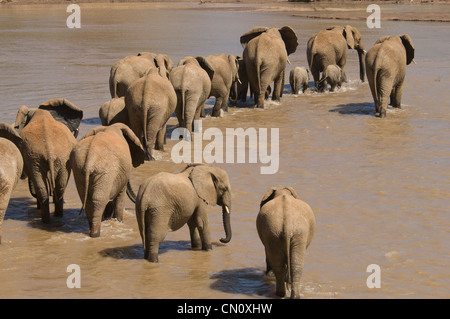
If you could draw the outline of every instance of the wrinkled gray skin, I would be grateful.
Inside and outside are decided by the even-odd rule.
[[[128,89],[125,96],[125,103],[130,123],[130,127],[138,138],[142,140],[142,144],[147,154],[147,160],[153,159],[152,152],[154,145],[156,150],[164,150],[164,144],[166,128],[166,124],[176,108],[177,102],[177,97],[174,89],[170,81],[166,78],[161,76],[157,68],[151,68],[146,76],[135,81]]]
[[[122,221],[125,204],[126,189],[132,169],[137,167],[144,162],[145,152],[139,140],[129,127],[121,123],[116,123],[109,126],[103,126],[92,129],[78,142],[71,152],[70,161],[78,193],[89,223],[91,237],[100,237],[101,220],[113,217]]]
[[[301,90],[304,93],[309,86],[310,74],[310,70],[304,67],[295,67],[290,71],[289,82],[290,82],[291,90],[293,94],[299,94]]]
[[[376,109],[376,116],[381,117],[385,117],[389,98],[390,98],[390,104],[394,107],[401,108],[402,89],[406,72],[406,66],[414,61],[414,46],[409,35],[404,34],[393,36],[386,36],[378,39],[374,45],[369,51],[366,56],[367,76]]]
[[[274,83],[272,94],[272,100],[278,101],[282,98],[286,65],[289,55],[295,52],[298,45],[296,33],[290,26],[285,26],[279,29],[275,28],[255,27],[240,37],[240,42],[244,48],[243,57],[251,90],[254,94],[255,98],[255,103],[258,108],[264,108],[265,93],[272,82]]]
[[[314,80],[315,86],[319,91],[323,91],[324,87],[320,85],[320,73],[325,71],[328,65],[338,65],[342,70],[344,74],[344,82],[347,81],[345,74],[345,68],[347,57],[348,49],[355,49],[358,53],[359,58],[360,76],[361,81],[364,82],[365,70],[365,54],[364,45],[359,31],[354,27],[348,25],[344,27],[340,26],[330,27],[315,34],[308,40],[307,47],[307,58],[310,70]]]
[[[228,111],[228,105],[230,90],[234,82],[239,81],[238,70],[238,61],[235,55],[222,53],[217,55],[210,55],[206,57],[206,60],[214,72],[211,82],[211,89],[209,97],[214,96],[216,99],[211,115],[213,117],[220,117],[220,110]]]
[[[342,70],[339,66],[335,65],[328,65],[322,75],[322,79],[318,82],[326,89],[328,84],[330,84],[330,91],[332,92],[337,88],[335,87],[340,88],[344,79],[344,75]]]
[[[22,175],[24,162],[20,151],[20,147],[22,140],[18,134],[14,129],[12,125],[5,123],[0,123],[0,152],[2,159],[0,162],[0,245],[2,240],[2,225],[9,202],[12,193]]]
[[[129,125],[129,121],[127,109],[125,107],[125,96],[118,98],[113,98],[100,106],[99,111],[99,117],[103,126],[107,126],[116,123],[121,123]]]
[[[215,71],[209,64],[204,57],[186,57],[179,61],[178,66],[172,69],[169,77],[177,95],[177,100],[176,113],[178,120],[179,126],[188,129],[189,133],[192,133],[193,129],[193,121],[199,119],[205,102],[208,98],[211,90],[211,80]]]
[[[231,209],[231,188],[227,173],[220,168],[202,164],[193,164],[188,166],[181,172],[176,174],[161,172],[149,178],[140,186],[136,201],[136,216],[144,248],[144,258],[151,262],[158,262],[159,247],[169,231],[176,231],[187,223],[190,233],[192,249],[212,250],[208,217],[208,206],[221,205],[226,238],[219,240],[224,243],[228,243],[231,239],[230,213]]]
[[[21,151],[25,165],[24,168],[26,174],[31,182],[30,184],[36,193],[37,201],[41,211],[42,220],[45,224],[50,222],[49,203],[49,197],[53,195],[53,200],[55,204],[55,216],[62,216],[63,212],[63,197],[71,171],[69,160],[70,154],[76,142],[73,131],[71,132],[67,125],[75,125],[78,131],[76,124],[80,122],[82,117],[82,111],[65,99],[54,99],[41,104],[38,109],[30,109],[25,106],[20,107],[16,119],[14,126],[22,138]],[[69,122],[64,124],[54,119],[51,112],[57,113],[59,117],[66,119]],[[33,195],[33,191],[30,185],[30,190]]]
[[[260,204],[260,210],[256,220],[257,232],[265,248],[266,262],[268,275],[272,270],[275,275],[276,281],[276,295],[283,298],[286,294],[286,283],[291,284],[291,298],[300,298],[300,282],[303,271],[304,262],[307,249],[313,237],[315,226],[315,219],[314,214],[310,206],[300,199],[298,195],[292,187],[288,186],[272,187],[263,197]]]
[[[135,55],[127,56],[120,60],[114,63],[110,70],[109,84],[111,97],[114,98],[125,96],[127,90],[134,81],[142,77],[152,68],[157,68],[161,76],[167,78],[173,66],[173,61],[165,54],[157,54],[149,52],[142,52]]]

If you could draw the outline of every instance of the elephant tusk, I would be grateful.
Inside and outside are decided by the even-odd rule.
[[[242,85],[242,83],[240,79],[239,78],[237,79],[238,83]]]
[[[288,57],[287,60],[287,61],[290,66],[291,64],[291,63]]]
[[[230,214],[230,212],[228,206],[225,206],[226,213],[229,214]]]
[[[417,64],[415,60],[413,58],[412,61],[415,65]]]
[[[362,53],[367,54],[367,51],[365,50],[362,51],[364,52]]]

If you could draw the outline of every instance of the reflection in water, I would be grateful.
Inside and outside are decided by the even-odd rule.
[[[30,196],[26,181],[20,181],[13,194],[3,225],[3,240],[0,249],[0,298],[186,298],[274,298],[274,281],[264,275],[265,263],[264,249],[257,235],[255,221],[262,195],[271,186],[291,184],[316,213],[317,230],[307,253],[301,292],[303,298],[355,298],[448,297],[448,209],[450,196],[448,166],[450,152],[448,140],[449,124],[447,93],[448,74],[444,52],[448,50],[448,43],[433,40],[443,37],[447,27],[440,23],[421,23],[420,28],[412,22],[383,22],[383,28],[367,30],[364,21],[349,21],[360,30],[368,48],[382,35],[408,32],[415,43],[417,66],[408,66],[402,109],[389,109],[386,120],[375,118],[372,98],[367,83],[359,83],[358,58],[355,52],[349,51],[346,71],[350,81],[336,92],[320,94],[310,89],[304,94],[292,95],[287,85],[281,103],[267,103],[264,110],[252,109],[251,101],[230,108],[223,118],[206,117],[202,123],[204,130],[215,126],[225,134],[226,128],[279,128],[279,168],[276,174],[260,175],[261,163],[223,163],[217,165],[227,170],[231,181],[233,206],[232,214],[233,240],[225,246],[218,241],[223,234],[220,207],[211,207],[209,216],[214,249],[207,252],[190,250],[189,232],[186,226],[168,235],[161,246],[160,263],[152,264],[143,259],[143,249],[132,202],[127,202],[123,223],[113,220],[103,222],[101,238],[90,238],[86,216],[80,213],[81,204],[72,178],[67,188],[64,217],[52,217],[51,225],[43,225],[34,199]],[[99,124],[98,107],[110,98],[108,86],[109,67],[119,58],[142,51],[166,53],[177,63],[182,57],[226,53],[242,55],[239,36],[255,25],[292,26],[299,36],[299,46],[288,67],[306,66],[306,42],[313,33],[337,22],[293,17],[290,13],[213,10],[155,10],[148,6],[109,6],[83,9],[82,29],[70,30],[65,27],[65,6],[22,8],[2,8],[0,19],[3,43],[0,58],[1,117],[4,122],[13,123],[19,106],[23,104],[34,107],[51,98],[65,97],[84,110],[79,137]],[[155,151],[156,161],[147,162],[133,171],[131,182],[135,192],[146,178],[161,171],[176,172],[184,168],[185,163],[173,164],[170,151],[177,141],[168,139],[165,152]],[[66,266],[77,263],[82,270],[82,288],[77,290],[66,288]],[[366,266],[375,263],[382,269],[382,288],[374,290],[366,287]],[[168,137],[175,127],[176,121],[173,116],[169,122]],[[206,102],[209,109],[215,103],[212,98]]]

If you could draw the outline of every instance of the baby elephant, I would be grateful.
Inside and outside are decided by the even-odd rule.
[[[309,86],[310,74],[310,70],[304,67],[295,67],[295,68],[291,70],[289,79],[291,88],[293,94],[299,94],[301,89],[302,89],[303,94]]]
[[[299,298],[300,286],[300,280],[302,275],[306,250],[312,239],[315,227],[315,216],[310,206],[301,200],[294,189],[288,186],[272,187],[263,197],[260,206],[260,210],[256,222],[258,234],[265,248],[267,269],[266,274],[273,270],[276,280],[276,295],[282,297],[286,295],[286,282],[291,284],[291,298]]]
[[[326,88],[328,83],[332,87],[330,88],[330,92],[334,91],[336,87],[340,88],[344,79],[344,75],[342,70],[339,66],[335,65],[328,65],[324,72],[323,71],[323,76],[322,78],[319,82],[319,84],[322,89],[322,90]]]

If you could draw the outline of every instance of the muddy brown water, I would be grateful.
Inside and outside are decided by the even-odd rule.
[[[386,120],[375,119],[373,103],[367,83],[360,83],[356,52],[349,51],[347,74],[350,81],[335,93],[318,94],[312,91],[298,95],[291,94],[287,81],[281,103],[267,103],[265,110],[254,110],[249,103],[230,108],[223,118],[202,120],[203,129],[218,128],[225,134],[226,128],[279,128],[279,168],[276,174],[260,174],[263,162],[251,163],[216,163],[228,172],[232,185],[233,202],[232,213],[233,238],[228,245],[218,242],[223,236],[220,207],[210,207],[210,216],[213,250],[208,252],[190,250],[188,227],[169,234],[161,247],[159,264],[145,262],[132,202],[128,200],[123,223],[112,220],[103,222],[100,238],[89,238],[86,217],[78,214],[81,206],[72,177],[67,188],[64,216],[45,226],[24,181],[20,181],[12,195],[3,226],[3,239],[0,250],[0,298],[274,298],[274,281],[264,277],[265,262],[264,250],[256,231],[255,221],[261,197],[268,188],[277,185],[292,185],[316,213],[317,228],[306,258],[301,292],[303,298],[449,298],[449,285],[450,123],[448,95],[449,71],[448,23],[383,21],[381,29],[368,29],[364,21],[318,20],[296,17],[288,12],[268,12],[256,11],[156,9],[145,5],[112,5],[105,6],[81,6],[81,29],[66,28],[66,6],[0,7],[1,50],[0,59],[0,117],[3,122],[13,123],[19,105],[34,107],[53,97],[67,98],[85,111],[80,136],[99,125],[98,106],[109,99],[108,79],[110,66],[121,57],[141,51],[166,53],[177,63],[181,57],[222,53],[243,54],[238,37],[255,25],[276,26],[291,25],[300,38],[297,52],[290,56],[288,71],[295,66],[306,66],[306,42],[312,34],[330,25],[350,23],[361,31],[367,51],[380,36],[403,33],[410,33],[416,48],[416,65],[408,66],[401,110],[389,109]],[[160,171],[178,171],[185,165],[172,162],[171,150],[177,142],[169,139],[165,152],[156,152],[157,161],[146,163],[134,171],[131,180],[136,189],[147,177]],[[80,265],[81,288],[68,289],[66,282],[70,263]],[[368,288],[366,281],[370,273],[366,271],[369,264],[378,264],[381,270],[381,288]]]

